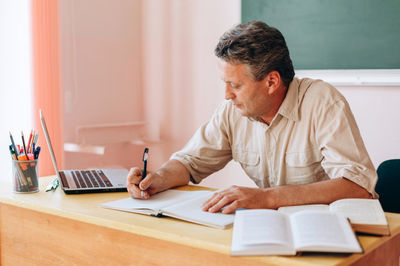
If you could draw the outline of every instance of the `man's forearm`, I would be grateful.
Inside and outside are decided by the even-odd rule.
[[[372,198],[371,194],[366,190],[355,183],[344,178],[338,178],[305,185],[297,185],[276,187],[269,189],[267,189],[268,197],[271,197],[273,204],[272,208],[278,208],[284,206],[310,204],[329,204],[334,201],[345,198]]]
[[[156,174],[160,175],[163,179],[162,188],[162,190],[165,190],[174,187],[185,185],[189,183],[190,179],[190,173],[183,164],[176,160],[169,160],[162,165],[161,168],[156,171]]]

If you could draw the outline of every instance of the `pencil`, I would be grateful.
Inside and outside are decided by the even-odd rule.
[[[26,146],[25,143],[24,134],[23,136],[23,131],[21,131],[22,140],[23,144],[23,148],[26,156],[27,158],[28,161]]]
[[[27,147],[27,153],[29,153],[31,149],[32,134],[33,130],[33,128],[30,133]]]
[[[33,144],[35,140],[35,135],[36,133],[34,129],[32,131],[32,139],[31,143],[29,147],[29,152],[32,153],[34,152],[33,148]]]
[[[34,140],[35,146],[37,144],[38,140],[38,135],[39,137],[38,132],[36,132]]]

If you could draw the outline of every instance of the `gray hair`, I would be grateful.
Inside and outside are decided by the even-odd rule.
[[[215,55],[225,61],[234,64],[243,64],[248,65],[249,73],[255,81],[261,81],[272,71],[278,71],[286,86],[292,81],[295,74],[287,45],[283,36],[279,30],[269,26],[263,22],[259,21],[255,21],[237,25],[223,34],[220,39],[215,49]]]

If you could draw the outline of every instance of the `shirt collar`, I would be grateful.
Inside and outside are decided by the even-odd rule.
[[[287,91],[286,95],[278,111],[278,113],[287,118],[294,121],[298,121],[299,119],[299,86],[300,84],[299,79],[295,78],[294,77],[287,90]]]

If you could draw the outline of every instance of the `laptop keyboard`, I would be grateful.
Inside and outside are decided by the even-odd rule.
[[[76,171],[71,171],[71,173],[77,188],[87,188],[108,187],[112,187],[112,185],[108,178],[105,175],[102,170],[74,170]],[[59,171],[61,179],[61,183],[62,182],[64,187],[69,187],[68,184],[64,171]]]

